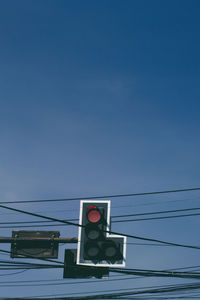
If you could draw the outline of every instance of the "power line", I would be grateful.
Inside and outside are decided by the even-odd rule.
[[[150,238],[146,238],[133,235],[122,233],[111,231],[105,231],[107,230],[103,231],[110,234],[122,235],[131,238],[135,239],[148,241],[151,242],[155,242],[164,244],[169,245],[180,247],[195,249],[200,249],[200,247],[197,246],[187,245],[177,243],[169,242],[157,239]],[[79,227],[83,227],[85,226],[72,222],[70,222],[62,220],[37,214],[14,208],[9,207],[2,205],[0,205],[0,207],[22,213],[34,216],[45,219],[59,222]]]
[[[20,280],[17,284],[12,284],[8,283],[8,284],[3,283],[3,285],[0,285],[0,287],[22,287],[39,286],[50,286],[54,285],[55,286],[62,285],[66,285],[83,284],[88,284],[99,283],[103,283],[108,282],[108,279],[105,279],[100,281],[98,280],[83,281],[65,282],[58,282],[44,283],[32,284],[34,283],[26,284],[22,284]],[[109,279],[109,282],[112,282],[128,280],[133,280],[138,279],[143,277],[139,276],[141,277],[131,277],[131,279],[128,275],[128,277],[125,277],[117,279]]]
[[[134,222],[141,221],[158,220],[166,219],[177,218],[199,216],[200,214],[200,213],[197,213],[193,214],[186,214],[171,216],[156,217],[146,218],[133,219],[117,220],[111,222],[113,223],[119,223]],[[31,222],[12,222],[10,223],[17,224],[38,224],[39,227],[48,227],[63,226],[70,225],[68,224],[56,224],[40,225],[40,221],[36,222],[38,221],[33,222],[29,221]],[[1,226],[0,228],[33,228],[34,226],[34,229],[36,225],[16,225],[14,226]]]
[[[104,292],[108,292],[110,293],[99,294],[103,291],[80,292],[71,293],[70,296],[58,298],[56,299],[63,300],[78,300],[99,299],[114,299],[125,296],[133,295],[154,294],[163,293],[163,294],[180,291],[188,291],[193,290],[200,289],[200,284],[198,283],[193,283],[195,284],[179,285],[175,285],[157,286],[153,287],[144,289],[144,287],[142,288],[137,288],[133,290],[132,288],[109,290],[104,291]],[[43,298],[43,300],[55,299],[56,296],[66,296],[66,292],[65,294],[49,295],[37,296],[30,298],[33,299],[43,297],[51,297],[51,298]],[[80,295],[78,294],[84,295],[82,294],[87,294],[87,295],[88,296],[71,296],[72,295]],[[98,293],[98,294],[94,294],[90,297],[88,294],[92,294],[93,293]],[[115,293],[111,293],[109,292],[114,292],[115,290]],[[53,299],[52,296],[54,297]],[[25,297],[24,300],[26,299]]]
[[[24,283],[24,284],[29,283],[39,283],[44,282],[42,283],[57,282],[63,282],[63,279],[59,279],[55,278],[56,279],[52,278],[54,279],[46,279],[38,280],[40,279],[34,280],[19,280],[9,281],[11,280],[7,281],[0,281],[0,285],[7,284],[11,284],[9,283],[13,284]],[[120,278],[125,277],[122,273],[121,275],[112,275],[111,279],[112,278]],[[99,281],[99,279],[93,280],[87,280],[89,279],[85,280],[84,281],[85,282],[89,282],[93,281],[97,282],[101,282],[103,280]],[[65,284],[69,284],[77,282],[77,281],[68,282],[67,280],[67,283],[65,278]],[[126,277],[128,278],[131,278],[131,276]],[[81,280],[80,283],[84,282],[82,281],[84,280]],[[108,279],[105,280],[108,281]],[[134,276],[133,278],[135,278]],[[109,279],[110,281],[110,278]]]
[[[125,274],[147,277],[174,277],[178,278],[195,279],[200,279],[200,273],[190,272],[178,272],[172,271],[174,272],[164,271],[151,270],[135,269],[119,269],[109,268],[110,272],[115,272]],[[29,266],[21,265],[23,266],[18,265],[20,266],[14,267],[4,268],[0,267],[0,270],[13,270],[24,269],[22,270],[29,269],[36,269],[63,268],[63,266],[45,265],[37,265]],[[37,286],[43,286],[53,285],[48,283],[46,284],[37,284]],[[23,285],[19,284],[18,287],[21,286],[36,286],[33,284],[27,285]],[[117,279],[111,280],[109,281],[124,280],[129,278],[125,278],[123,279]],[[14,286],[9,284],[8,285],[4,285],[4,287]],[[58,284],[53,284],[56,285],[60,285],[63,283],[56,283]],[[98,281],[94,281],[92,282],[96,282]],[[75,268],[78,266],[74,267]],[[82,283],[84,282],[79,282]]]
[[[18,266],[14,267],[12,266],[8,267],[4,266],[6,267],[0,267],[0,270],[16,270],[20,269],[18,270],[22,269],[24,270],[25,269],[49,269],[53,268],[51,269],[63,268],[63,266],[54,265],[50,266],[27,266],[21,265],[23,266]]]
[[[58,218],[49,217],[34,213],[18,209],[9,207],[4,205],[0,205],[1,208],[3,208],[14,211],[25,214],[37,217],[42,218],[53,221],[60,222],[65,224],[81,227],[83,226],[76,223],[62,220],[56,219]]]
[[[133,216],[139,216],[152,215],[163,214],[174,213],[188,211],[193,211],[200,210],[200,207],[195,207],[197,208],[187,208],[181,209],[169,210],[165,210],[153,212],[138,213],[134,214],[126,214],[114,216],[111,217],[113,218],[117,218]]]
[[[127,269],[117,268],[110,268],[109,270],[113,272],[123,274],[127,274],[139,276],[156,277],[175,277],[179,278],[196,279],[200,279],[200,273],[198,272],[182,272],[174,270],[175,269],[169,270],[155,270],[137,269],[131,269],[125,268]]]
[[[20,262],[13,261],[7,260],[0,260],[0,266],[5,265],[20,265],[35,266],[53,266],[49,264],[44,264],[32,263],[20,261]],[[63,268],[63,264],[62,262],[62,266]]]
[[[34,224],[43,223],[56,222],[54,221],[22,221],[16,222],[16,221],[14,222],[0,222],[0,225],[10,224],[9,225],[13,224],[17,225],[15,224],[29,224],[33,223]],[[80,219],[68,219],[63,221],[69,221],[67,222],[73,221],[77,221]]]
[[[24,270],[17,272],[12,273],[14,272],[10,273],[9,273],[5,274],[7,273],[1,274],[0,275],[1,276],[9,276],[18,274],[28,271],[28,269],[24,269]]]
[[[124,194],[114,194],[108,195],[92,196],[68,198],[48,199],[32,200],[26,201],[28,200],[10,201],[1,201],[0,204],[8,204],[27,203],[33,203],[50,202],[54,202],[71,201],[88,200],[100,199],[111,198],[130,197],[140,196],[153,195],[161,194],[176,193],[186,192],[195,191],[199,191],[200,189],[200,187],[195,187],[193,188],[178,189],[170,190],[157,191],[149,192],[134,193]]]
[[[58,264],[63,264],[63,262],[56,260],[44,258],[36,257],[29,255],[31,254],[26,255],[24,252],[23,256],[25,257],[27,256],[29,258],[41,260],[47,262],[52,262]],[[10,254],[13,252],[6,250],[0,249],[0,253],[1,252],[8,254]]]
[[[200,213],[197,213],[193,214],[187,214],[179,215],[171,216],[155,217],[147,218],[133,219],[117,220],[112,223],[115,223],[131,222],[139,221],[143,221],[156,220],[168,219],[175,218],[186,217],[199,216],[200,214]]]
[[[151,212],[142,213],[130,214],[125,214],[121,215],[111,216],[111,219],[129,217],[133,216],[137,217],[140,216],[151,215],[164,214],[181,212],[188,211],[193,211],[200,210],[200,207],[196,207],[198,208],[188,208],[182,209],[170,210]],[[52,221],[18,221],[20,222],[14,221],[16,222],[0,222],[0,225],[5,225],[10,224],[8,225],[15,224],[13,225],[22,224],[36,224],[54,222]],[[120,222],[124,222],[149,220],[153,220],[155,218],[146,218],[148,219],[144,219],[122,220],[112,221],[113,223]],[[172,218],[188,216],[195,216],[200,215],[200,213],[198,213],[196,214],[179,215],[175,216],[160,217],[157,219],[168,218]],[[72,219],[65,219],[63,220],[69,222],[73,221],[77,221],[80,219],[74,218]],[[1,228],[8,228],[6,227],[0,227]],[[57,226],[55,225],[50,225],[53,226]]]
[[[200,197],[191,198],[191,197],[188,199],[189,198],[185,199],[168,200],[166,201],[162,200],[162,202],[154,201],[153,202],[151,201],[147,203],[141,203],[137,204],[129,203],[128,205],[122,204],[124,205],[112,205],[112,209],[125,208],[135,207],[148,206],[156,204],[162,204],[178,202],[191,201],[199,201],[200,199]],[[75,211],[77,212],[78,209],[77,208],[75,209],[70,209],[54,210],[40,210],[34,211],[32,212],[38,213],[42,213],[45,211],[45,213],[53,212],[53,213],[57,212],[61,213],[61,212],[63,213]],[[11,212],[9,213],[0,213],[0,215],[13,215],[15,214]]]
[[[28,280],[6,281],[0,282],[0,286],[6,287],[11,286],[21,287],[22,286],[34,286],[59,285],[65,285],[84,284],[108,282],[128,280],[142,279],[143,276],[141,276],[135,277],[135,275],[126,277],[125,277],[123,273],[122,275],[113,275],[111,278],[99,281],[100,280],[86,280],[69,282],[63,281],[63,279],[40,280]],[[199,265],[197,266],[193,266],[183,267],[166,270],[163,271],[171,271],[171,272],[179,270],[196,269],[200,267]],[[124,270],[136,270],[134,269],[121,269]],[[115,277],[114,279],[112,278]]]
[[[150,270],[145,270],[147,272],[147,275],[141,275],[138,277],[129,277],[131,276],[121,278],[108,279],[99,281],[99,280],[82,281],[68,282],[60,282],[62,280],[42,280],[42,281],[46,283],[41,283],[41,280],[38,280],[19,281],[7,282],[9,281],[0,282],[0,286],[3,285],[3,287],[9,287],[36,286],[40,286],[59,285],[66,285],[83,284],[87,284],[94,283],[111,282],[127,280],[132,280],[139,279],[146,276],[150,276],[150,274]],[[120,269],[121,271],[125,270],[127,272],[131,275],[130,272],[144,271],[144,270],[130,269]],[[187,269],[196,268],[200,266],[191,266],[189,267],[185,267],[173,269],[170,271],[182,269]],[[179,277],[183,274],[184,273],[180,273],[180,275],[177,272],[176,276],[173,276],[174,272],[173,271],[172,276],[170,273],[165,276],[166,277]],[[159,271],[151,270],[151,271],[152,272],[168,272],[166,271]],[[190,273],[187,273],[187,274],[190,279]],[[35,283],[34,282],[40,282],[38,283],[33,284]],[[151,273],[152,276],[156,276],[157,275],[152,275]],[[120,276],[115,276],[118,277],[122,277]],[[55,282],[55,281],[59,281],[59,282]],[[112,272],[114,272],[113,269]],[[122,273],[124,272],[119,272]]]

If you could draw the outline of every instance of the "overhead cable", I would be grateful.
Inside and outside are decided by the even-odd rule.
[[[169,242],[157,239],[141,237],[133,235],[122,233],[111,231],[104,230],[104,232],[111,234],[122,235],[131,238],[135,239],[148,241],[151,242],[155,242],[174,246],[187,248],[196,249],[200,250],[200,247],[191,245],[186,245],[177,243]],[[9,207],[4,205],[0,205],[0,207],[10,210],[12,210],[21,213],[34,216],[45,219],[60,222],[66,224],[72,225],[78,227],[83,227],[85,226],[72,222],[70,222],[50,217],[37,214],[22,210],[14,208]]]
[[[170,190],[157,191],[147,192],[136,193],[120,194],[103,195],[97,196],[76,197],[68,198],[49,199],[31,200],[27,200],[7,201],[1,201],[0,204],[9,204],[26,203],[30,203],[49,202],[54,202],[71,201],[88,200],[103,199],[108,198],[112,198],[131,197],[140,196],[153,195],[162,194],[175,193],[186,192],[195,191],[199,191],[200,189],[200,187],[195,187],[193,188],[178,189]]]
[[[35,298],[44,297],[42,298],[40,299],[47,300],[53,299],[64,300],[78,300],[99,299],[116,299],[120,297],[135,295],[157,294],[163,294],[175,292],[179,291],[190,291],[200,289],[200,284],[198,283],[195,283],[191,284],[170,285],[162,287],[159,286],[146,289],[142,288],[130,289],[131,288],[112,290],[104,290],[104,293],[101,291],[82,292],[78,293],[79,292],[72,293],[68,296],[65,297],[66,293],[64,294],[50,295],[46,295],[34,297],[32,297],[31,300]],[[79,295],[88,294],[85,296],[70,296],[74,294]],[[24,298],[24,300],[29,300],[30,298]],[[90,296],[89,294],[94,294]],[[116,293],[111,293],[111,292],[115,292]],[[49,297],[47,298],[43,298],[45,297]],[[55,298],[55,297],[59,297],[59,298]]]
[[[172,210],[158,211],[154,212],[150,212],[131,214],[125,214],[113,216],[111,216],[111,220],[114,219],[119,218],[130,217],[134,217],[150,215],[165,214],[181,212],[189,211],[193,211],[200,210],[200,207],[196,207],[198,208],[189,208]],[[163,217],[153,218],[139,218],[131,220],[128,219],[124,220],[113,220],[112,223],[123,222],[137,221],[150,220],[158,219],[171,218],[181,217],[194,216],[200,215],[200,213],[196,213],[194,214],[187,214]],[[27,224],[38,224],[43,223],[56,222],[54,221],[16,221],[14,222],[0,222],[0,225],[11,225],[11,224],[15,225],[20,224],[18,225]],[[63,220],[69,222],[73,221],[77,221],[80,219],[74,218],[72,219],[65,219]],[[55,224],[51,225],[52,226],[56,226]],[[8,228],[6,227],[0,227],[1,228]]]

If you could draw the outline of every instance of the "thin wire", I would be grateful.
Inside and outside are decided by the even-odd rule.
[[[21,287],[40,286],[44,286],[55,285],[53,286],[62,285],[66,285],[83,284],[100,283],[111,282],[116,281],[133,280],[142,278],[141,276],[139,277],[135,277],[129,278],[131,277],[125,277],[117,279],[106,279],[99,281],[100,280],[83,281],[65,282],[61,282],[57,283],[53,282],[49,283],[29,284],[10,284],[0,283],[3,284],[5,285],[0,285],[2,287]]]
[[[32,224],[30,223],[34,224],[43,223],[56,222],[54,221],[16,221],[14,222],[0,222],[0,225],[4,225],[9,224],[9,225],[12,224]],[[77,221],[80,219],[68,219],[63,221],[69,221],[67,222],[73,221]]]
[[[153,300],[158,299],[162,300],[165,299],[181,299],[179,298],[184,299],[199,299],[199,294],[200,296],[199,292],[196,296],[192,296],[190,291],[190,294],[185,296],[184,297],[181,292],[181,295],[183,296],[172,296],[166,297],[165,295],[163,299],[163,296],[155,295],[153,297],[151,296],[149,297],[148,295],[148,300],[153,299]],[[140,299],[144,299],[146,300],[146,296],[138,296],[134,297],[136,296],[124,297],[123,296],[117,299],[131,300],[132,298],[133,300],[135,299],[139,300]],[[185,290],[183,293],[185,294]],[[193,292],[192,293],[193,295]]]
[[[46,219],[48,220],[60,222],[65,224],[72,225],[80,227],[84,227],[83,226],[76,223],[62,220],[60,220],[56,218],[49,217],[34,213],[18,209],[9,207],[8,206],[0,205],[1,208],[3,208],[14,211],[25,214],[37,217]]]
[[[194,198],[189,197],[191,198],[187,199],[189,198],[185,199],[169,200],[166,201],[162,200],[162,202],[154,201],[152,202],[135,204],[129,203],[128,205],[122,204],[124,205],[114,205],[113,204],[112,209],[122,208],[126,208],[126,207],[130,208],[131,207],[135,207],[148,206],[154,204],[163,204],[175,202],[180,202],[189,201],[199,201],[200,199],[200,197],[196,198],[192,197]],[[52,213],[58,212],[62,212],[64,213],[74,211],[78,212],[78,209],[74,209],[52,210],[48,210],[44,209],[46,210],[33,211],[33,212],[38,213],[43,213],[44,211],[49,213],[54,212]],[[0,215],[14,215],[14,213],[1,213]]]
[[[135,216],[139,216],[152,215],[163,214],[174,213],[188,211],[193,211],[200,210],[200,207],[195,207],[197,208],[187,208],[181,209],[169,210],[165,210],[153,212],[138,213],[134,214],[126,214],[114,216],[111,217],[113,218],[130,217]]]
[[[171,216],[156,217],[146,218],[131,219],[119,220],[112,221],[112,223],[120,223],[129,222],[146,221],[168,219],[177,218],[190,217],[199,216],[200,214],[200,213],[196,213],[192,214],[186,214]],[[1,226],[0,228],[32,228],[37,226],[35,225],[18,225],[14,226]],[[38,227],[50,227],[65,226],[70,224],[56,224],[40,225],[40,221],[39,221],[35,224],[38,224],[37,228]],[[18,224],[24,223],[27,224],[35,223],[37,221],[33,222],[35,221],[31,222],[16,222]],[[16,223],[14,222],[13,222],[14,225]],[[49,222],[51,221],[46,221]]]
[[[25,269],[48,269],[53,268],[51,269],[59,268],[63,268],[63,266],[54,265],[47,267],[44,266],[42,267],[43,266],[39,267],[40,266],[36,267],[38,266],[33,267],[29,266],[31,267],[27,266],[26,268],[23,264],[23,267],[18,266],[16,267],[0,267],[0,270],[10,270]]]
[[[200,249],[200,247],[197,246],[187,245],[177,243],[167,242],[162,240],[150,238],[146,238],[128,234],[111,231],[104,230],[102,231],[111,234],[121,235],[127,237],[136,239],[141,240],[143,240],[151,242],[155,242],[164,244],[169,245],[180,247],[195,249]],[[76,226],[79,227],[84,227],[86,226],[82,225],[75,223],[57,219],[55,218],[45,216],[21,210],[14,208],[9,207],[2,205],[0,205],[0,207],[22,213],[38,217],[46,219],[63,223]]]
[[[30,270],[26,269],[24,269],[24,270],[17,272],[7,274],[3,273],[5,274],[0,274],[0,276],[7,276],[19,274]]]
[[[51,279],[35,280],[22,280],[8,281],[4,281],[0,282],[0,284],[8,284],[13,283],[11,284],[17,283],[15,284],[20,283],[31,283],[38,282],[36,283],[47,282],[63,282],[63,279],[59,279],[55,278],[56,279]],[[123,277],[124,279],[124,275],[122,274],[120,275],[112,275],[111,278],[121,278]],[[69,284],[72,282],[66,282],[64,279],[65,283],[65,284]],[[91,282],[91,281],[87,279],[87,280],[84,281],[86,282]],[[98,278],[95,282],[100,282]],[[126,278],[131,278],[131,276],[129,276]],[[79,282],[84,282],[82,281],[81,281]],[[106,280],[108,281],[107,278]],[[76,280],[75,282],[77,282]]]
[[[148,218],[132,219],[119,220],[113,221],[113,223],[117,223],[130,222],[142,221],[157,220],[168,219],[175,218],[190,217],[195,216],[199,216],[200,214],[200,213],[197,213],[193,214],[187,214],[172,216],[155,217]]]
[[[32,263],[21,261],[19,262],[7,260],[0,260],[0,266],[5,265],[3,264],[10,265],[19,265],[23,266],[21,265],[34,266],[46,266],[44,267],[48,266],[46,267],[50,266],[54,266],[55,265],[45,264]],[[61,265],[63,268],[63,263]]]
[[[53,280],[47,280],[48,282],[51,281],[51,283],[47,283],[33,284],[19,284],[17,283],[22,283],[22,281],[16,281],[17,284],[15,284],[8,282],[0,282],[3,286],[4,287],[14,287],[31,286],[41,286],[58,285],[75,284],[98,283],[116,281],[130,280],[141,279],[142,279],[141,274],[139,277],[135,277],[129,278],[131,277],[125,277],[117,279],[109,279],[99,281],[97,280],[87,281],[83,281],[67,282],[62,282],[56,283],[54,282],[52,283]],[[150,275],[148,274],[148,276],[155,276],[157,275]],[[171,275],[167,275],[170,277],[171,277]],[[32,281],[27,281],[30,282],[34,282]],[[190,268],[192,267],[187,267]],[[147,276],[147,275],[143,275],[146,276]],[[166,275],[165,277],[167,277]],[[178,277],[177,275],[176,277]],[[182,276],[181,278],[183,278]],[[189,278],[189,275],[188,276]],[[9,284],[6,284],[7,283]]]
[[[63,262],[55,260],[44,258],[35,257],[30,255],[23,254],[24,257],[28,256],[28,258],[36,259],[44,261],[51,262],[58,264],[63,264]],[[11,254],[12,254],[12,252],[7,250],[0,249],[0,252]]]
[[[173,190],[156,191],[150,192],[135,193],[123,194],[117,194],[107,195],[97,196],[79,197],[71,198],[51,199],[46,199],[36,200],[32,200],[26,201],[28,200],[10,201],[4,201],[0,202],[0,204],[8,204],[27,203],[31,203],[48,202],[52,202],[71,201],[78,201],[83,199],[87,200],[98,199],[112,198],[129,197],[141,196],[152,195],[162,194],[175,193],[186,192],[195,191],[199,191],[200,189],[200,187],[196,187],[194,188],[177,189]]]
[[[109,270],[113,272],[123,274],[127,274],[139,276],[156,277],[174,277],[178,278],[195,279],[200,279],[200,273],[198,272],[185,272],[169,271],[165,270],[161,271],[153,270],[133,269],[118,269],[110,268]]]
[[[88,296],[78,297],[66,297],[61,300],[74,299],[108,299],[112,298],[117,297],[132,295],[146,294],[153,293],[153,294],[158,293],[162,293],[178,291],[185,290],[198,289],[200,288],[200,284],[198,283],[199,284],[194,283],[196,284],[181,285],[177,285],[171,286],[168,285],[163,287],[158,286],[156,287],[151,287],[151,289],[145,290],[141,290],[145,288],[138,288],[134,289],[134,292],[131,288],[112,290],[105,290],[104,292],[109,292],[118,291],[118,293],[101,294],[95,294],[91,296],[87,295]],[[83,292],[77,293],[77,292],[69,294],[72,295],[86,294],[97,293],[101,292],[103,291],[93,291],[91,292]],[[41,297],[47,297],[54,296],[52,297],[66,295],[66,292],[65,294],[49,295],[44,295]],[[34,298],[38,298],[42,296],[34,296],[36,297],[31,297]],[[123,292],[119,293],[121,291],[129,291],[127,292]]]
[[[198,208],[188,208],[182,209],[170,210],[151,212],[142,213],[132,214],[125,214],[121,215],[111,216],[111,219],[128,217],[135,216],[135,217],[140,216],[151,215],[164,214],[181,212],[188,211],[193,211],[200,210],[200,207],[196,207]],[[122,222],[139,221],[148,220],[161,219],[168,218],[172,218],[188,216],[195,216],[200,215],[200,213],[195,213],[197,214],[191,214],[170,216],[164,217],[155,218],[139,219],[135,219],[131,220],[127,219],[128,220],[122,220],[112,221],[113,223]],[[0,225],[5,225],[9,224],[9,225],[13,224],[17,225],[18,224],[36,224],[53,222],[55,221],[16,221],[14,222],[0,222]],[[72,219],[64,219],[63,221],[71,222],[72,221],[77,221],[80,219],[74,218]],[[55,226],[57,225],[51,224],[51,226]],[[0,227],[1,228],[8,228],[6,227]]]

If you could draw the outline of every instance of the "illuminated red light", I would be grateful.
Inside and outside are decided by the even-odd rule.
[[[101,214],[97,207],[95,206],[89,206],[87,209],[86,214],[87,212],[87,217],[89,222],[93,223],[97,223],[99,222],[101,218]]]

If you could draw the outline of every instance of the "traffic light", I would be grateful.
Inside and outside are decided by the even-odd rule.
[[[126,242],[126,237],[119,235],[113,235],[109,234],[110,226],[110,200],[102,201],[90,201],[82,200],[80,204],[80,212],[78,244],[77,253],[77,264],[83,265],[94,266],[101,266],[105,267],[110,266],[115,267],[121,267],[125,266]]]

